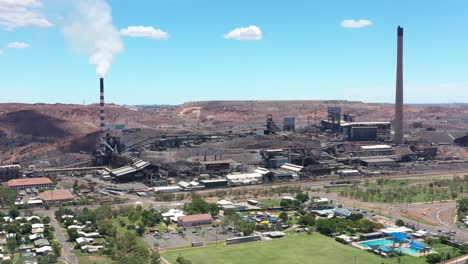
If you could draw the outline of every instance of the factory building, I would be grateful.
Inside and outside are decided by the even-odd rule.
[[[154,190],[155,193],[171,193],[178,192],[182,190],[182,188],[178,186],[162,186],[160,187],[155,187]]]
[[[53,183],[52,182],[49,178],[43,177],[39,177],[41,178],[33,178],[13,179],[8,181],[7,184],[8,188],[22,190],[30,188],[48,188],[52,187]]]
[[[0,166],[0,182],[8,181],[9,180],[19,178],[22,176],[22,169],[20,165],[14,164],[16,165],[4,165]]]
[[[359,153],[355,153],[361,156],[387,156],[394,155],[395,153],[394,148],[388,145],[381,144],[383,145],[376,145],[360,146],[360,148]]]
[[[295,117],[285,117],[283,121],[283,130],[286,131],[295,131]]]
[[[227,179],[229,185],[234,186],[246,185],[255,184],[259,184],[263,182],[263,175],[260,173],[255,172],[251,173],[242,173],[230,174],[226,175],[226,179]]]
[[[137,158],[132,157],[132,164],[117,168],[110,171],[110,175],[113,179],[114,181],[119,182],[125,182],[137,180],[142,180],[145,178],[145,174],[143,170],[144,169],[149,166],[150,166],[150,163]]]
[[[228,181],[224,179],[215,179],[213,180],[200,180],[199,182],[206,188],[212,188],[227,187],[228,183]]]
[[[220,173],[226,173],[230,172],[233,167],[235,163],[232,159],[227,159],[223,160],[205,161],[200,161],[200,173],[215,173],[213,174]]]
[[[340,125],[340,132],[342,132],[344,139],[351,141],[387,141],[391,140],[391,122],[341,122]]]
[[[456,138],[454,141],[455,144],[463,147],[468,147],[468,134],[459,138]]]
[[[379,159],[362,159],[361,162],[362,165],[368,167],[392,167],[397,165],[395,161],[395,160],[388,158],[383,158]]]
[[[328,107],[328,116],[326,120],[322,120],[321,123],[322,130],[327,131],[338,133],[342,133],[344,139],[351,141],[391,141],[391,122],[354,122],[354,119],[352,115],[348,113],[344,113],[341,119],[341,107]]]

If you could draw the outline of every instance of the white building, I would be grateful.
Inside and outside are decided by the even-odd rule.
[[[226,175],[226,179],[228,180],[229,185],[237,186],[240,185],[244,185],[259,184],[263,182],[263,178],[262,174],[255,172],[251,173],[242,173],[230,174]]]

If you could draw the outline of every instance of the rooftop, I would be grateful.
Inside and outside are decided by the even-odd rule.
[[[179,217],[178,220],[186,222],[196,221],[211,220],[212,218],[211,214],[195,214],[197,215],[193,215],[183,216]]]
[[[208,161],[201,161],[200,164],[208,165],[209,164],[220,164],[231,163],[235,163],[235,161],[231,159],[226,159],[222,160],[216,160],[212,161],[214,160]]]
[[[364,150],[374,150],[387,149],[391,149],[392,147],[388,145],[383,145],[383,144],[381,145],[375,145],[361,146],[360,148]]]
[[[52,182],[49,178],[43,177],[39,177],[41,178],[31,178],[15,179],[9,180],[7,183],[8,187],[12,187],[28,185],[33,185],[48,184],[52,184]]]

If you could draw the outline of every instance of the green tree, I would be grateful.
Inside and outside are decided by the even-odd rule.
[[[219,211],[219,207],[214,203],[208,203],[201,198],[201,196],[195,193],[192,193],[192,201],[188,203],[184,204],[184,211],[189,215],[198,214],[209,213],[213,215],[217,215]]]
[[[348,218],[349,219],[352,221],[356,221],[362,219],[363,219],[363,215],[359,213],[355,214],[351,214]]]
[[[244,236],[250,236],[253,232],[255,229],[255,224],[254,222],[242,221],[240,225],[239,231],[243,233]]]
[[[115,236],[117,231],[110,221],[106,221],[102,220],[104,221],[98,221],[97,226],[98,231],[101,235],[106,236]]]
[[[16,250],[18,246],[18,242],[16,238],[17,237],[11,237],[6,240],[7,244],[6,245],[7,249],[11,252]]]
[[[313,226],[315,223],[315,217],[311,215],[304,215],[299,218],[298,223],[300,225],[309,226]]]
[[[306,202],[309,198],[309,196],[308,195],[301,192],[297,193],[297,194],[295,198],[301,202],[302,203]]]
[[[51,218],[47,216],[43,218],[42,223],[45,224],[50,224],[51,219],[49,219]]]
[[[14,219],[15,218],[19,216],[20,214],[20,213],[17,207],[12,207],[9,211],[9,216]]]
[[[176,260],[176,263],[179,264],[191,264],[192,262],[190,260],[186,259],[180,255],[179,255]]]
[[[60,257],[61,255],[61,247],[59,243],[55,241],[52,242],[52,247],[54,254],[56,257]]]
[[[159,264],[161,263],[160,254],[158,252],[154,252],[150,255],[149,260],[149,264]]]
[[[134,227],[136,220],[137,222],[140,218],[140,213],[138,211],[134,210],[133,210],[129,213],[128,218],[131,223],[132,228]]]
[[[280,219],[284,222],[286,222],[288,220],[288,216],[286,212],[284,212],[284,211],[279,214],[279,219]]]
[[[397,220],[396,220],[395,224],[399,227],[406,225],[405,224],[403,220],[399,219]]]
[[[69,241],[74,241],[78,238],[80,237],[80,236],[77,231],[76,229],[67,229],[67,233],[69,237]]]
[[[468,252],[468,245],[466,244],[464,244],[459,247],[460,253],[465,254],[467,254]]]
[[[426,256],[426,261],[429,263],[433,264],[438,263],[442,260],[441,255],[440,255],[436,253],[431,253]]]
[[[137,226],[136,231],[139,236],[142,236],[144,234],[145,230],[145,226],[143,222],[142,221],[138,221],[136,224]]]

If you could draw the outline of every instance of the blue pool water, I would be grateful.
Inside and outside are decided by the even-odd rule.
[[[373,246],[378,246],[393,245],[394,241],[389,239],[381,239],[377,240],[367,241],[357,243],[364,247],[369,248]],[[398,250],[404,252],[402,253],[410,254],[414,255],[419,253],[420,252],[416,249],[412,248],[403,248],[402,247],[398,248]]]
[[[420,253],[419,250],[412,248],[400,248],[402,247],[398,248],[398,250],[402,251],[403,253],[412,254],[414,254],[412,255]]]
[[[394,241],[389,239],[378,239],[380,240],[375,240],[369,241],[359,242],[360,245],[364,247],[378,246],[391,245],[395,242]]]

